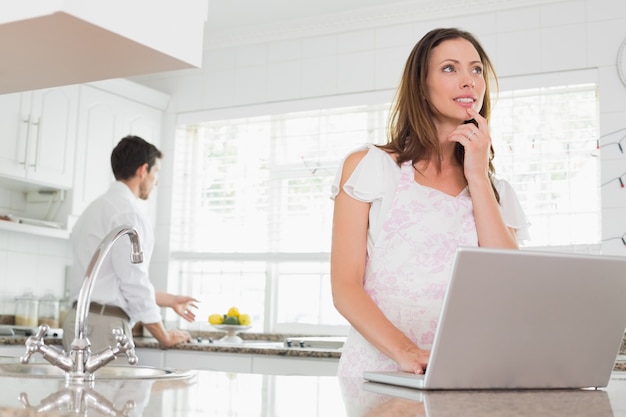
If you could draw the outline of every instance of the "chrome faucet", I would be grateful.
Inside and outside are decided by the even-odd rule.
[[[143,255],[139,235],[136,229],[130,226],[122,226],[110,232],[103,240],[97,248],[89,264],[78,296],[76,308],[75,335],[68,353],[53,346],[46,345],[43,339],[50,327],[45,324],[40,326],[37,334],[28,338],[26,342],[26,352],[20,359],[21,363],[26,364],[34,353],[40,352],[45,360],[65,371],[66,381],[71,382],[84,382],[93,381],[95,371],[117,358],[122,353],[126,355],[129,364],[134,365],[138,360],[134,350],[134,343],[118,328],[112,330],[117,344],[114,348],[110,346],[95,354],[91,354],[91,344],[86,335],[87,319],[94,284],[104,259],[115,242],[124,235],[128,235],[131,242],[131,263],[143,263]]]

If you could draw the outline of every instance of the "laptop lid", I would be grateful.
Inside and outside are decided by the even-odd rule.
[[[535,251],[474,248],[461,248],[457,251],[425,377],[406,373],[400,376],[389,373],[367,372],[363,375],[368,380],[425,389],[524,389],[602,387],[607,386],[626,327],[626,257],[616,257]]]

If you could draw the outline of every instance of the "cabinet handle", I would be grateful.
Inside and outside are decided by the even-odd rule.
[[[35,145],[35,160],[33,164],[29,165],[34,168],[35,171],[37,171],[38,161],[39,163],[40,145],[40,139],[41,123],[41,119],[40,117],[36,120],[38,121],[32,124],[37,127],[37,131]]]
[[[30,125],[31,127],[30,118],[30,114],[27,119],[22,122],[26,124],[26,141],[24,154],[24,158],[23,162],[19,162],[20,165],[24,165],[26,167],[28,160],[29,147],[30,137]]]

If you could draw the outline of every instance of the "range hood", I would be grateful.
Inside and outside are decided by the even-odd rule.
[[[0,94],[73,84],[159,72],[200,67],[202,62],[204,28],[208,11],[208,0],[187,0],[183,1],[159,0],[106,0],[39,0],[33,1],[11,0],[0,3]]]

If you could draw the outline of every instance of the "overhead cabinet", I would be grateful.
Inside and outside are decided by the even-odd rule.
[[[50,236],[66,237],[76,220],[91,201],[106,191],[114,179],[110,163],[110,153],[120,139],[127,135],[137,135],[159,147],[163,114],[170,96],[124,79],[116,79],[87,84],[0,95],[0,199],[0,213],[37,221],[52,222],[63,227],[59,230],[1,221],[0,228],[13,231]],[[156,195],[143,204],[148,215],[154,219],[156,214]],[[50,196],[62,189],[59,200],[52,200]],[[40,192],[41,197],[32,197]]]
[[[0,176],[55,188],[66,189],[72,187],[76,127],[78,106],[78,86],[63,87],[0,95],[0,133],[2,137],[0,144]]]
[[[141,0],[126,1],[122,0],[57,0],[35,1],[7,0],[0,3],[0,93],[8,93],[111,79],[158,72],[199,67],[202,62],[204,26],[208,13],[208,0],[163,1]]]
[[[121,80],[114,82],[104,82],[85,85],[81,86],[79,114],[77,132],[75,178],[72,193],[72,204],[69,223],[73,223],[72,219],[78,217],[90,202],[106,191],[114,179],[110,163],[110,154],[115,145],[126,135],[137,135],[159,147],[163,110],[169,99],[167,95],[145,88],[140,88],[135,84]],[[151,198],[150,204],[154,203],[156,199]],[[155,210],[152,206],[149,210]]]

